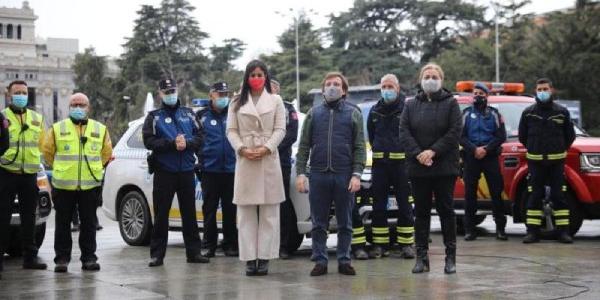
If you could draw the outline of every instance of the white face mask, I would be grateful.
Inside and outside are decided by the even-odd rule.
[[[423,79],[421,82],[421,86],[424,92],[429,93],[434,93],[440,90],[441,88],[441,80],[427,79]]]
[[[332,102],[338,100],[343,97],[343,93],[342,88],[334,86],[327,86],[329,87],[325,87],[323,95],[326,101],[328,102]]]

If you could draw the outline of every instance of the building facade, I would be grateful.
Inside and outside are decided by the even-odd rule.
[[[35,37],[35,21],[37,17],[26,0],[20,8],[0,7],[0,89],[5,91],[0,95],[0,110],[8,104],[6,97],[6,88],[11,81],[18,80],[23,80],[28,83],[29,91],[29,103],[30,107],[43,114],[48,126],[58,120],[65,118],[68,114],[68,104],[69,98],[75,88],[72,65],[79,50],[78,39],[52,38],[43,39]]]

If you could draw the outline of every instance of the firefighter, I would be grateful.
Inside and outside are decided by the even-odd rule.
[[[0,253],[6,253],[10,232],[11,207],[18,194],[21,226],[21,236],[23,248],[23,269],[46,269],[47,265],[41,261],[37,255],[38,249],[35,239],[35,215],[38,202],[39,190],[37,184],[37,174],[40,169],[41,158],[40,147],[44,139],[44,121],[42,115],[27,107],[28,101],[28,90],[27,83],[23,81],[12,81],[8,87],[8,97],[10,101],[10,106],[1,111],[5,118],[2,127],[8,127],[9,141],[9,147],[0,158]],[[0,255],[0,273],[3,268],[3,255]]]
[[[146,118],[142,130],[143,142],[147,149],[152,151],[149,161],[149,168],[155,173],[153,179],[153,206],[154,218],[152,236],[150,246],[151,259],[148,265],[152,267],[162,266],[167,247],[169,224],[169,213],[175,192],[178,200],[183,226],[182,230],[188,263],[208,263],[210,259],[200,254],[201,242],[196,216],[195,195],[195,177],[194,170],[196,158],[195,153],[201,148],[201,139],[200,130],[192,110],[182,106],[178,97],[176,82],[172,79],[164,79],[159,82],[159,94],[163,104],[161,108],[150,112]]]
[[[466,241],[476,240],[476,234],[474,221],[477,210],[477,192],[480,175],[483,171],[491,195],[494,220],[496,224],[496,238],[500,240],[508,240],[505,232],[506,218],[501,194],[503,189],[503,182],[498,157],[502,150],[501,145],[506,139],[506,132],[503,118],[497,109],[487,105],[487,98],[489,94],[489,89],[485,84],[478,82],[474,85],[473,94],[474,98],[473,105],[463,109],[463,129],[461,139],[463,150],[464,173],[463,177],[465,188],[465,209],[464,224]]]
[[[68,265],[71,259],[72,243],[70,226],[74,210],[78,211],[81,222],[79,238],[79,245],[81,252],[82,269],[86,271],[99,271],[101,266],[97,263],[96,248],[97,201],[103,178],[104,168],[108,163],[112,154],[112,146],[108,131],[105,125],[88,117],[90,109],[90,103],[88,97],[80,92],[71,96],[69,106],[69,118],[55,123],[49,131],[42,149],[47,164],[54,167],[52,183],[55,194],[55,255],[55,272],[62,273],[67,272]]]
[[[574,141],[576,136],[569,112],[566,108],[554,102],[552,82],[546,78],[536,80],[536,103],[525,109],[522,114],[519,125],[519,140],[527,149],[526,157],[528,162],[531,192],[527,205],[526,220],[527,234],[523,241],[525,243],[532,243],[539,242],[540,229],[543,217],[542,207],[546,184],[550,186],[550,195],[556,226],[558,230],[558,241],[564,243],[573,243],[569,230],[569,207],[565,200],[564,193],[566,189],[564,182],[564,167],[567,151]]]
[[[406,258],[414,258],[414,251],[412,247],[414,240],[413,214],[412,207],[409,202],[409,186],[404,162],[405,158],[404,147],[400,141],[399,130],[399,121],[404,105],[405,97],[400,91],[400,87],[397,77],[391,73],[381,77],[381,99],[371,109],[368,116],[367,125],[368,136],[372,151],[373,162],[372,169],[372,193],[374,201],[372,216],[372,231],[373,245],[368,254],[370,258],[380,258],[388,255],[390,243],[390,232],[388,222],[388,195],[392,186],[398,207],[397,212],[396,241],[400,250],[400,256]],[[355,226],[354,230],[359,236],[364,229]],[[358,246],[354,256],[364,256]]]

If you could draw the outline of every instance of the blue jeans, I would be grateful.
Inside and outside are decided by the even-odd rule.
[[[354,195],[347,190],[352,174],[341,174],[330,172],[311,172],[309,178],[309,197],[311,216],[313,226],[312,233],[312,255],[317,264],[327,265],[328,261],[327,249],[326,244],[330,210],[333,201],[335,208],[335,213],[337,221],[337,258],[339,264],[349,264],[351,260],[350,253],[350,248],[352,236],[352,210],[354,203]]]

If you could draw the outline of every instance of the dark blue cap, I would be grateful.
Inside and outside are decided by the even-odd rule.
[[[228,85],[226,82],[217,82],[213,84],[210,89],[210,92],[229,92]]]
[[[168,78],[161,80],[159,83],[159,89],[163,91],[175,89],[177,88],[176,81],[170,78]]]
[[[487,94],[489,94],[489,89],[484,83],[480,82],[476,82],[474,86],[474,89],[479,89],[483,91]]]

